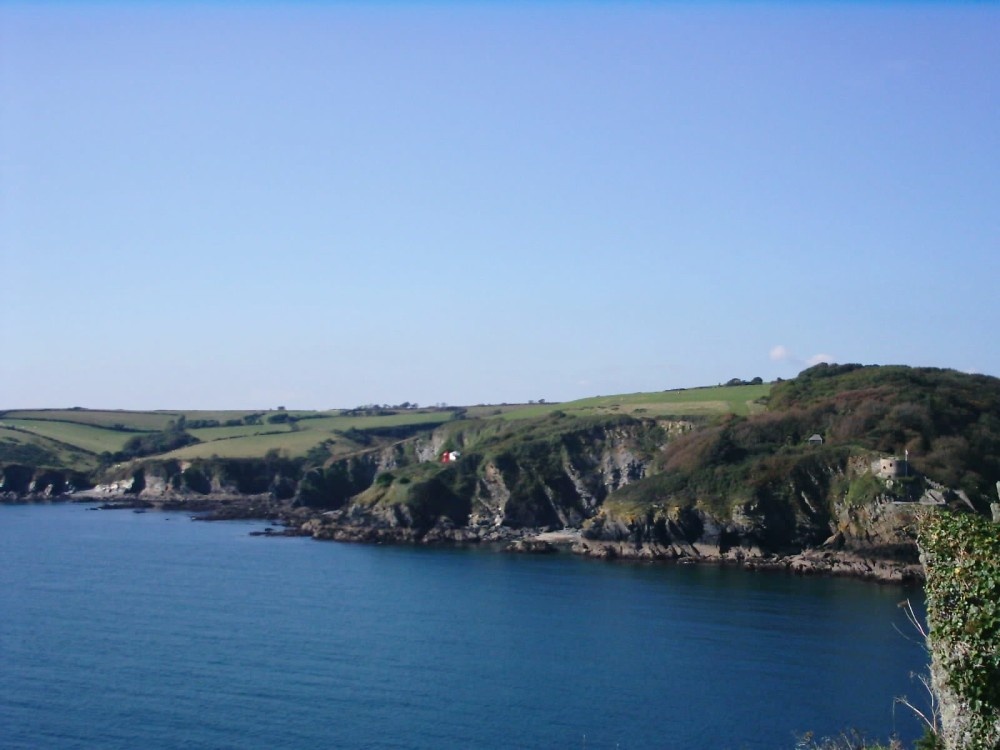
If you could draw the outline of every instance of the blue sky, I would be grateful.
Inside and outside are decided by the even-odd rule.
[[[422,3],[3,3],[0,10],[0,408],[80,406],[118,408],[328,408],[366,403],[515,402],[714,384],[735,377],[791,377],[814,360],[935,366],[1000,375],[1000,5],[989,3],[426,2]]]

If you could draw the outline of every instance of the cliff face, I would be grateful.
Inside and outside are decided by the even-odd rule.
[[[920,505],[880,498],[859,508],[839,500],[820,503],[817,497],[809,500],[803,489],[792,482],[788,492],[795,499],[767,496],[735,506],[727,514],[696,506],[659,507],[639,516],[604,510],[583,526],[582,538],[576,545],[576,552],[598,557],[731,562],[754,568],[785,568],[800,572],[825,572],[902,581],[921,578],[912,528]]]
[[[343,507],[355,496],[361,493],[372,485],[378,475],[391,472],[407,459],[402,444],[363,453],[333,462],[323,467],[315,467],[306,471],[298,485],[296,496],[297,503],[306,507],[332,509]]]
[[[325,494],[323,503],[334,511],[309,528],[321,536],[335,533],[319,527],[338,527],[339,538],[368,538],[373,527],[381,533],[406,539],[443,540],[499,539],[524,529],[543,530],[578,526],[598,513],[608,494],[644,476],[665,428],[653,421],[616,420],[611,424],[560,425],[558,429],[540,429],[513,439],[503,432],[488,435],[470,434],[458,429],[442,430],[408,448],[396,448],[390,461],[384,452],[367,456],[371,487],[345,499],[346,492]],[[437,459],[444,448],[466,448],[457,462],[443,466]],[[350,474],[359,459],[328,466],[324,474]]]
[[[640,423],[634,425],[590,429],[562,434],[557,441],[526,445],[517,450],[505,450],[480,462],[468,525],[482,529],[499,526],[550,528],[577,527],[596,514],[610,493],[645,476],[652,457],[640,447],[654,426]]]
[[[570,530],[564,541],[580,554],[617,558],[730,561],[753,567],[777,567],[904,580],[920,577],[911,525],[925,484],[915,481],[904,487],[874,479],[871,456],[852,456],[844,451],[798,455],[776,476],[739,487],[737,496],[690,495],[673,491],[674,473],[661,471],[663,451],[672,439],[689,431],[689,425],[648,420],[619,420],[609,424],[546,425],[513,441],[501,434],[482,437],[443,430],[414,447],[355,458],[327,468],[326,475],[351,476],[362,463],[368,488],[351,495],[349,490],[325,496],[328,512],[310,520],[303,530],[320,538],[422,542],[517,542],[517,549],[550,550],[546,532]],[[441,450],[458,446],[467,450],[455,464],[441,465],[435,460]]]
[[[802,458],[778,479],[748,484],[734,502],[727,504],[709,494],[697,496],[669,492],[670,475],[655,476],[643,483],[612,496],[598,514],[586,523],[576,551],[593,556],[656,559],[732,561],[751,567],[787,568],[803,572],[819,571],[897,580],[915,580],[921,576],[914,538],[914,520],[921,505],[920,498],[911,496],[917,485],[908,486],[905,495],[896,495],[872,474],[870,460],[818,454]],[[851,488],[870,485],[882,491],[864,499],[852,496]],[[923,503],[935,502],[928,496]]]
[[[89,489],[92,484],[86,473],[66,470],[40,468],[18,464],[7,464],[0,469],[0,498],[12,501],[27,497],[42,499],[60,497],[77,490]]]

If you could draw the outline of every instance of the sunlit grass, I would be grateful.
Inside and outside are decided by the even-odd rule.
[[[543,416],[558,410],[566,413],[615,414],[626,414],[635,416],[666,417],[719,416],[726,414],[746,415],[763,411],[764,406],[758,402],[770,393],[771,384],[761,384],[683,389],[658,392],[645,392],[607,396],[600,396],[554,404],[532,404],[515,407],[506,407],[498,416],[505,419],[519,419]]]
[[[114,452],[121,451],[126,441],[135,434],[86,424],[36,420],[2,418],[0,421],[7,425],[67,444],[75,446],[92,453]]]
[[[110,428],[119,425],[131,430],[152,431],[165,429],[171,421],[176,420],[180,413],[156,412],[141,412],[117,410],[54,409],[44,410],[14,410],[3,413],[0,420],[17,419],[55,420]]]

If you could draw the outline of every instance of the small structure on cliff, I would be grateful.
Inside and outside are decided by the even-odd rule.
[[[873,462],[872,471],[879,477],[883,479],[893,479],[908,474],[908,460],[894,457],[881,458],[877,461]]]
[[[822,445],[824,441],[822,435],[815,433],[807,439],[807,443],[812,446],[817,446]]]

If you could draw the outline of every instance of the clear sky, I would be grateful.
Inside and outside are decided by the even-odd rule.
[[[815,360],[937,366],[1000,376],[1000,3],[325,2],[1,2],[0,7],[0,408],[73,406],[119,408],[329,408],[371,403],[499,403],[717,384],[734,377],[790,377]]]

